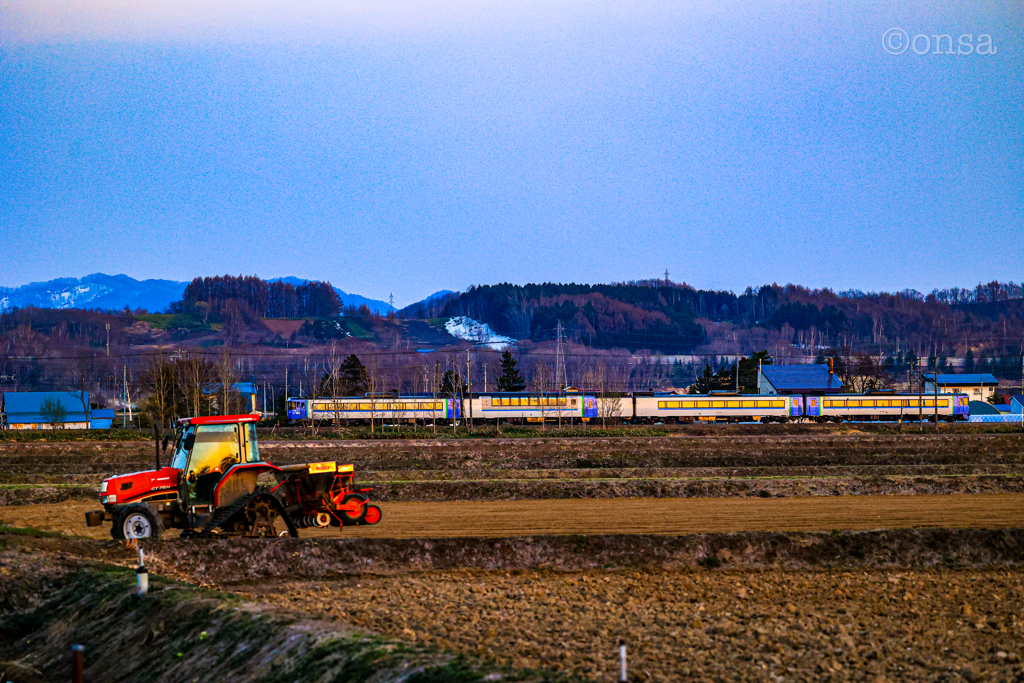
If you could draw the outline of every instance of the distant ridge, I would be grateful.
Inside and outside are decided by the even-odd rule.
[[[43,308],[120,310],[127,306],[132,309],[142,308],[151,311],[162,311],[172,302],[180,299],[187,283],[167,280],[151,279],[141,281],[122,274],[114,275],[95,273],[81,278],[61,278],[43,282],[36,282],[14,288],[0,288],[0,311],[31,306]]]
[[[154,279],[138,280],[124,274],[112,275],[94,273],[81,278],[59,278],[43,282],[36,282],[17,287],[0,287],[0,311],[16,308],[33,307],[63,309],[86,309],[121,310],[127,306],[133,310],[142,308],[150,312],[162,312],[172,303],[181,299],[188,282]],[[344,306],[366,306],[372,311],[385,316],[391,309],[388,303],[335,289]],[[297,285],[308,280],[295,277],[285,277],[273,279]]]

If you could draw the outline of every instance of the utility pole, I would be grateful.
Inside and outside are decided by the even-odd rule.
[[[106,354],[109,358],[110,352],[110,341],[109,339],[110,323],[105,323],[106,335]]]
[[[483,366],[483,390],[485,394],[488,390],[487,377],[487,369],[488,363],[484,361]],[[1024,357],[1021,358],[1024,360]]]
[[[435,367],[434,380],[431,389],[435,404],[435,408],[433,412],[433,433],[436,434],[436,402],[437,380],[440,369],[440,363],[439,359],[435,359]]]
[[[935,372],[934,379],[935,377],[933,396],[934,394],[934,408],[935,430],[937,434],[939,430],[938,401],[938,358],[936,355]]]
[[[287,401],[288,397],[288,368],[286,365],[285,372],[285,380],[284,385],[285,401]]]
[[[562,340],[562,324],[558,320],[557,327],[557,346],[556,369],[556,384],[558,388],[558,394],[556,398],[556,408],[558,415],[558,420],[559,430],[562,426],[562,402],[564,399],[564,392],[567,382],[565,370],[563,345]],[[558,377],[560,373],[561,381]]]
[[[923,377],[922,373],[923,365],[923,358],[918,357],[918,393],[919,415],[919,431],[923,431]]]
[[[471,364],[470,351],[467,350],[467,378],[469,398],[468,402],[469,406],[468,432],[472,432],[473,422],[472,391],[472,385]]]

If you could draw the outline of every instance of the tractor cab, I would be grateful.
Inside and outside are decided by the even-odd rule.
[[[257,415],[249,416],[202,417],[182,420],[175,440],[175,446],[170,466],[181,473],[179,481],[179,493],[182,503],[188,508],[204,508],[215,504],[214,495],[226,474],[238,465],[257,465],[252,470],[273,469],[271,465],[262,463],[256,433]]]

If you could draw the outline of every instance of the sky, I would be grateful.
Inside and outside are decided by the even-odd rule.
[[[278,1],[0,0],[0,286],[101,272],[178,280],[226,273],[325,279],[344,290],[405,305],[438,290],[501,282],[612,282],[665,276],[703,288],[733,289],[773,282],[869,291],[931,288],[1024,279],[1024,4],[1017,2],[813,2],[382,0]]]

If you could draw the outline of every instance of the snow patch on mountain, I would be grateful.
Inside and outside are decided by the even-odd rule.
[[[509,346],[514,345],[515,340],[509,337],[497,334],[487,324],[465,316],[457,316],[448,320],[445,324],[446,332],[459,339],[472,342],[479,346],[485,346],[495,350],[503,350]]]

